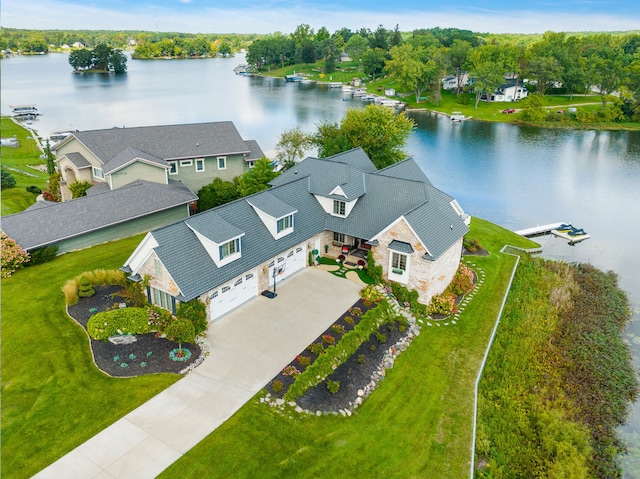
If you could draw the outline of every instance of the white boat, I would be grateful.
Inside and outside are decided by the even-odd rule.
[[[26,104],[22,105],[9,105],[12,110],[12,114],[16,119],[21,120],[31,120],[35,119],[42,114],[38,109],[35,104]]]
[[[343,85],[341,88],[343,92],[351,92],[353,91],[353,87],[349,85]]]
[[[452,112],[452,113],[450,118],[452,122],[457,123],[470,119],[471,119],[471,116],[467,117],[465,117],[462,113],[462,112],[457,111]]]

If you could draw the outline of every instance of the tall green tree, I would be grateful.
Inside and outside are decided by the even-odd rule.
[[[380,169],[407,158],[406,154],[403,149],[410,134],[415,125],[413,121],[404,114],[404,112],[396,115],[391,109],[371,103],[363,109],[350,109],[340,123],[326,122],[320,124],[314,138],[314,142],[322,157],[330,156],[359,146],[365,151],[376,167]]]
[[[254,163],[254,167],[247,171],[239,178],[238,187],[240,195],[243,197],[253,194],[266,189],[269,187],[269,182],[279,174],[274,171],[270,159],[262,157],[262,159],[258,160]]]
[[[369,47],[368,40],[360,35],[356,34],[350,37],[345,46],[345,52],[355,61],[359,63],[362,59],[363,56],[367,51]]]
[[[362,64],[364,73],[371,76],[374,81],[375,81],[376,76],[383,72],[386,60],[386,53],[383,49],[375,48],[369,50],[365,52],[362,58]]]
[[[276,146],[277,156],[279,160],[283,163],[285,170],[293,166],[302,159],[306,151],[310,149],[313,145],[313,135],[305,132],[297,126],[292,129],[286,130],[282,133]]]
[[[449,50],[449,62],[452,68],[454,69],[457,81],[456,95],[460,95],[463,89],[463,77],[467,67],[467,60],[472,47],[468,41],[457,39],[453,41],[453,43]]]
[[[499,46],[494,44],[486,44],[473,50],[469,56],[470,77],[475,81],[474,85],[475,97],[475,108],[477,108],[482,95],[486,95],[488,102],[491,98],[491,94],[504,82],[504,76],[506,72],[506,67],[504,59],[501,54]]]
[[[386,62],[385,66],[385,70],[395,78],[403,90],[409,90],[413,92],[418,103],[421,101],[422,93],[434,83],[437,75],[437,66],[435,61],[426,58],[426,50],[422,47],[414,47],[409,43],[399,46],[393,47],[390,52],[391,59]]]
[[[198,197],[197,207],[199,212],[201,212],[216,207],[234,200],[240,197],[237,187],[233,182],[225,181],[220,178],[215,178],[212,182],[202,187],[197,193]]]

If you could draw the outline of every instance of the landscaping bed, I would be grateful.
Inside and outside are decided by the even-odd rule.
[[[108,341],[89,340],[95,362],[99,369],[111,376],[120,377],[130,377],[156,373],[179,373],[198,360],[201,354],[201,348],[196,344],[182,344],[183,349],[188,349],[191,355],[187,361],[173,361],[169,355],[171,351],[178,348],[178,343],[170,341],[166,338],[156,337],[155,333],[136,335],[136,342],[128,344],[113,344]],[[89,318],[97,312],[104,311],[118,304],[127,302],[116,294],[123,289],[120,285],[95,286],[95,294],[90,297],[80,298],[77,304],[68,307],[68,314],[86,330]]]

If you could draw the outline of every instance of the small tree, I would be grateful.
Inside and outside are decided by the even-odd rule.
[[[55,164],[54,160],[55,160],[53,153],[51,151],[49,139],[47,139],[45,147],[46,164],[47,168],[47,173],[51,176],[56,171],[55,168]]]
[[[206,305],[197,298],[187,302],[180,302],[175,316],[179,319],[187,319],[193,324],[196,337],[206,331],[208,324],[207,322]]]
[[[81,297],[89,297],[94,295],[95,291],[88,277],[82,276],[79,281],[78,294]]]
[[[1,274],[3,278],[9,278],[17,270],[23,267],[29,260],[29,254],[22,249],[13,239],[9,238],[6,234],[2,233],[0,237],[0,252]]]
[[[7,170],[3,168],[1,170],[1,189],[4,189],[13,187],[16,185],[16,181],[12,174]]]
[[[268,183],[276,177],[279,173],[274,172],[270,160],[265,157],[256,161],[253,168],[244,173],[239,180],[239,192],[242,197],[267,189],[269,187]]]
[[[48,195],[45,195],[45,199],[52,201],[60,202],[61,200],[60,184],[61,180],[61,172],[55,172],[49,177],[49,182]]]
[[[283,162],[285,170],[290,168],[300,161],[304,155],[306,150],[309,150],[313,145],[313,135],[306,133],[297,126],[292,129],[283,131],[276,146],[277,156],[279,160]]]
[[[182,351],[181,343],[184,342],[191,343],[195,341],[195,330],[193,324],[187,319],[177,319],[168,325],[165,331],[166,337],[173,341],[178,342],[179,346],[179,351]]]
[[[92,187],[91,183],[87,181],[81,181],[76,180],[68,185],[68,187],[72,194],[72,198],[77,198],[85,196],[88,189]]]

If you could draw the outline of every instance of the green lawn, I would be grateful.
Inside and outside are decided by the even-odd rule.
[[[0,122],[0,130],[2,138],[10,138],[17,135],[20,145],[18,149],[5,146],[0,147],[0,160],[2,164],[14,177],[16,181],[16,187],[2,190],[1,211],[2,216],[22,211],[36,202],[36,195],[24,190],[28,186],[35,185],[42,190],[46,189],[48,176],[46,172],[42,172],[27,166],[41,164],[45,161],[39,158],[42,153],[34,139],[30,138],[31,134],[28,130],[17,124],[9,117],[1,117]]]
[[[458,478],[468,476],[470,456],[474,382],[515,262],[514,257],[498,253],[505,242],[526,248],[536,246],[533,242],[517,236],[493,224],[474,218],[469,236],[476,237],[492,254],[486,257],[470,257],[471,262],[485,271],[486,279],[456,325],[423,327],[422,333],[402,355],[376,391],[352,417],[304,417],[294,414],[283,417],[258,402],[258,395],[203,441],[163,473],[161,477],[225,477],[244,478],[267,477],[410,477]]]
[[[66,315],[61,287],[66,280],[88,270],[120,267],[141,239],[141,235],[130,238],[63,255],[48,263],[19,270],[11,279],[2,279],[2,413],[1,477],[8,479],[28,478],[179,379],[177,375],[157,375],[128,379],[113,379],[99,371],[93,363],[88,340],[83,329]]]

